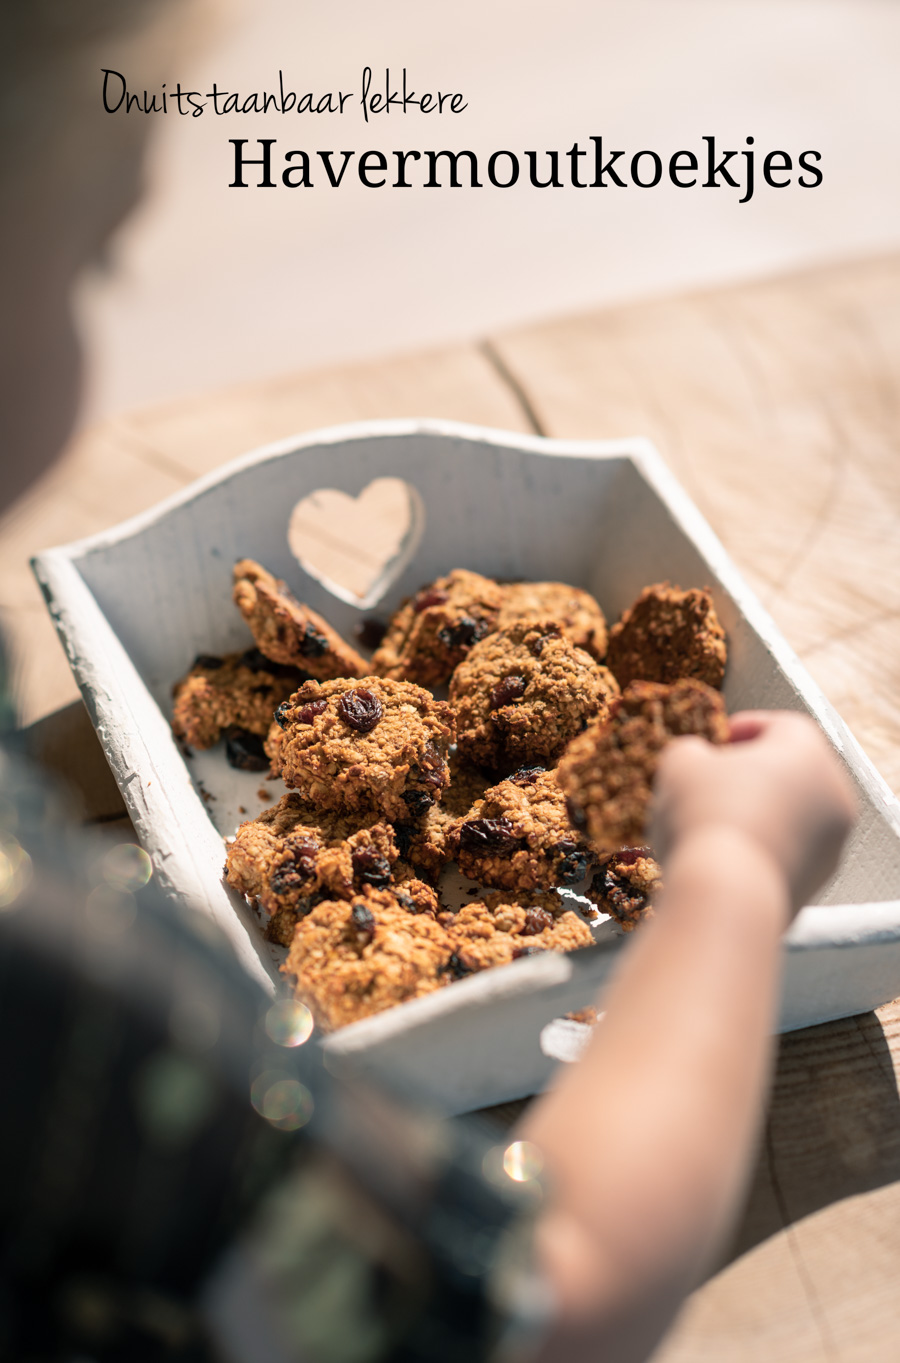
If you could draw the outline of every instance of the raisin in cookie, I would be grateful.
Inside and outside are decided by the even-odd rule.
[[[546,890],[558,885],[571,885],[585,877],[592,855],[583,837],[572,829],[556,772],[526,767],[488,790],[458,825],[458,866],[465,876],[492,888],[515,891]]]
[[[654,899],[662,888],[661,870],[647,847],[624,847],[604,855],[600,860],[600,866],[592,880],[588,895],[601,912],[608,914],[621,925],[626,932],[633,930],[642,919],[652,916]]]
[[[303,798],[321,807],[348,812],[365,809],[379,811],[393,822],[420,817],[431,804],[440,799],[449,780],[447,753],[454,736],[454,714],[448,703],[436,701],[428,692],[409,683],[372,677],[305,683],[275,714],[284,732],[279,757],[284,783],[300,792]]]
[[[558,775],[574,825],[584,831],[597,852],[641,843],[650,801],[652,784],[661,751],[672,738],[689,734],[702,736],[714,743],[727,743],[729,729],[722,695],[699,680],[686,679],[671,685],[637,681],[628,686],[606,719],[597,721],[570,743],[558,766]]]
[[[438,921],[445,927],[454,947],[454,957],[449,968],[457,977],[510,962],[521,957],[549,950],[570,951],[594,945],[594,939],[588,926],[575,912],[562,908],[548,897],[536,897],[533,902],[523,903],[510,902],[506,896],[498,894],[467,904],[457,914],[442,913]]]
[[[478,765],[497,768],[551,762],[592,717],[606,714],[610,700],[620,693],[612,673],[566,639],[556,621],[524,620],[493,634],[474,646],[468,657],[459,665],[451,680],[450,699],[457,712],[458,745],[461,756]]]
[[[234,600],[249,627],[260,650],[274,661],[303,668],[309,675],[321,679],[362,676],[369,669],[359,654],[349,646],[323,618],[298,601],[285,584],[252,559],[239,560],[234,569]]]
[[[587,591],[558,582],[519,582],[502,585],[503,598],[497,626],[500,630],[525,618],[554,619],[572,643],[586,651],[598,661],[603,661],[607,647],[607,629],[605,616],[597,601]]]
[[[455,948],[449,934],[430,913],[410,913],[393,892],[367,889],[349,901],[322,902],[297,924],[283,972],[295,978],[295,996],[309,1006],[319,1027],[329,1031],[432,992],[449,983],[448,964]]]
[[[464,569],[458,569],[422,588],[415,596],[404,602],[391,619],[383,640],[372,659],[372,670],[383,677],[408,681],[431,687],[446,683],[456,667],[468,653],[472,646],[495,629],[502,599],[501,589],[491,580]]]
[[[227,881],[241,893],[256,900],[269,916],[267,937],[289,946],[296,922],[322,897],[349,899],[364,886],[385,887],[390,884],[397,851],[390,825],[373,815],[361,819],[319,810],[291,791],[277,805],[241,825],[227,852],[226,871]]]
[[[421,819],[405,821],[395,825],[395,836],[401,856],[414,867],[430,877],[436,877],[447,863],[453,860],[457,853],[459,823],[494,782],[495,778],[463,762],[454,752],[449,761],[450,785],[445,789],[440,803],[430,806]]]
[[[233,728],[250,735],[261,736],[268,732],[276,708],[302,683],[306,674],[296,668],[283,666],[268,660],[255,648],[239,654],[198,656],[188,674],[173,686],[173,707],[172,726],[175,734],[194,748],[204,749],[216,744],[225,730]]]
[[[607,663],[623,688],[636,679],[670,684],[684,677],[695,678],[717,688],[722,685],[727,654],[725,635],[717,616],[708,590],[692,589],[685,591],[665,581],[646,587],[632,606],[626,610],[610,632]]]

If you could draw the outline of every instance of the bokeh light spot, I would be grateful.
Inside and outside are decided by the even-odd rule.
[[[0,910],[9,908],[13,905],[30,882],[32,874],[32,863],[29,855],[14,838],[8,836],[0,839]]]
[[[276,1002],[269,1008],[265,1020],[266,1031],[271,1040],[284,1047],[296,1047],[304,1044],[310,1037],[314,1028],[313,1016],[308,1007],[299,1001],[284,999]]]
[[[515,1141],[505,1148],[503,1159],[503,1169],[507,1176],[516,1183],[527,1183],[538,1178],[543,1168],[543,1158],[538,1147],[527,1141]]]
[[[152,861],[144,849],[134,844],[123,843],[115,846],[106,853],[101,862],[101,874],[106,883],[116,889],[124,891],[134,891],[146,885],[152,876]]]
[[[304,1126],[312,1116],[314,1105],[312,1096],[307,1088],[296,1079],[275,1071],[264,1071],[251,1085],[251,1102],[256,1111],[279,1130],[294,1131]]]

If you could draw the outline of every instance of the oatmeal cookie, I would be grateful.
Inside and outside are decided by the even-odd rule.
[[[359,677],[369,670],[361,656],[347,644],[324,619],[297,600],[286,585],[253,560],[244,559],[235,564],[233,597],[263,654],[275,661],[300,667],[309,675],[321,680],[337,677]]]
[[[413,867],[431,877],[436,877],[444,866],[456,857],[459,823],[496,779],[463,762],[453,753],[449,761],[450,784],[445,790],[440,803],[431,805],[421,819],[401,822],[395,825],[395,836],[400,853]]]
[[[491,580],[464,569],[455,569],[449,574],[424,587],[413,597],[404,602],[391,619],[382,643],[373,656],[371,670],[380,676],[434,687],[445,683],[473,645],[496,628],[502,597],[501,589]]]
[[[306,674],[296,668],[283,666],[267,660],[256,648],[240,653],[198,656],[187,675],[173,686],[173,705],[172,726],[174,733],[192,747],[204,749],[216,744],[226,729],[236,729],[250,735],[261,736],[268,732],[275,709],[305,680]]]
[[[654,899],[663,886],[660,868],[647,847],[624,847],[604,855],[600,860],[600,866],[592,880],[588,895],[602,912],[611,916],[627,931],[631,931],[642,919],[652,916]]]
[[[304,802],[296,793],[290,792],[271,808],[241,825],[226,854],[226,876],[229,884],[248,897],[256,899],[268,915],[267,937],[288,946],[296,923],[320,898],[349,899],[366,885],[379,888],[389,886],[398,853],[390,825],[375,816],[355,817],[320,810]]]
[[[567,743],[594,716],[606,714],[610,700],[620,692],[612,673],[567,639],[555,621],[524,620],[491,635],[476,645],[456,670],[451,681],[450,698],[457,712],[458,743],[461,756],[474,764],[497,768],[548,762],[555,758]]]
[[[570,743],[558,766],[559,782],[567,798],[569,813],[574,825],[585,832],[595,850],[600,852],[641,843],[651,795],[651,789],[660,753],[672,738],[693,733],[716,743],[728,742],[728,723],[722,696],[703,682],[687,678],[672,685],[634,681],[611,707],[608,718],[597,721]]]
[[[525,618],[554,619],[570,642],[586,651],[598,661],[603,661],[607,647],[607,629],[605,616],[597,601],[585,590],[557,582],[519,582],[502,585],[503,598],[497,628],[502,629]]]
[[[435,916],[444,909],[439,894],[435,887],[416,876],[414,867],[401,859],[396,862],[393,868],[393,876],[390,888],[398,901],[409,913],[427,913]]]
[[[571,885],[585,877],[592,855],[583,837],[571,828],[563,795],[555,771],[526,767],[488,790],[458,825],[458,865],[464,875],[492,888],[515,891],[547,890],[557,885]]]
[[[275,713],[284,733],[280,756],[284,782],[317,806],[348,812],[365,809],[381,811],[391,821],[401,821],[420,817],[431,804],[439,800],[449,780],[447,753],[454,736],[454,716],[450,706],[413,684],[375,677],[307,682]]]
[[[281,775],[282,767],[282,747],[285,735],[285,731],[277,720],[273,718],[263,743],[263,751],[269,763],[269,775],[275,779]]]
[[[610,632],[607,663],[623,688],[636,679],[670,684],[690,676],[718,689],[722,685],[727,654],[725,635],[717,617],[708,588],[683,590],[665,581],[646,587],[631,607],[626,610]]]
[[[410,913],[393,892],[367,888],[350,901],[322,902],[298,923],[283,971],[296,979],[295,996],[309,1006],[319,1026],[329,1031],[439,989],[451,981],[447,968],[455,946],[449,934],[430,913]]]
[[[449,968],[457,977],[509,962],[523,956],[549,950],[570,951],[593,945],[594,940],[588,925],[571,910],[557,909],[552,900],[537,897],[529,904],[511,903],[506,895],[497,894],[467,904],[455,914],[443,913],[439,917],[454,945],[454,957]]]

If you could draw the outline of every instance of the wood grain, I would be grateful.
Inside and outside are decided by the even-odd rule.
[[[730,1253],[730,1263],[691,1298],[671,1336],[654,1357],[654,1363],[761,1363],[893,1363],[900,1350],[900,1301],[896,1289],[900,1257],[900,1101],[897,1084],[900,1031],[900,1005],[895,1002],[873,1013],[782,1037],[766,1126],[742,1224]]]
[[[73,696],[71,679],[24,561],[36,549],[111,525],[245,450],[301,429],[375,416],[432,415],[574,438],[650,435],[706,515],[783,630],[895,790],[900,784],[900,256],[680,298],[664,299],[527,328],[438,354],[282,379],[122,418],[82,437],[60,469],[0,524],[1,609],[19,644],[26,714],[36,717]],[[721,1270],[690,1300],[656,1363],[893,1363],[900,1355],[900,1002],[878,1012],[785,1037],[780,1042],[771,1104],[741,1224]],[[114,820],[118,806],[84,756],[91,745],[80,710],[33,730],[33,741],[52,762],[82,776],[90,809]],[[492,1119],[507,1127],[521,1109],[509,1104]]]
[[[493,339],[492,345],[527,398],[541,430],[556,437],[595,438],[645,434],[653,439],[793,645],[896,792],[900,787],[900,396],[900,259],[892,257],[686,297],[660,300],[523,329]]]
[[[310,374],[292,375],[117,418],[79,436],[57,468],[0,521],[0,621],[12,651],[22,723],[27,724],[74,700],[78,692],[28,565],[29,558],[39,550],[96,533],[162,500],[226,461],[259,446],[309,429],[369,418],[433,416],[516,430],[530,429],[517,398],[479,347],[465,346],[400,359]]]

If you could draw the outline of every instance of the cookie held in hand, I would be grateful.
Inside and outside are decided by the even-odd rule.
[[[672,685],[640,681],[631,683],[612,706],[608,717],[595,722],[569,744],[559,764],[558,775],[573,825],[585,834],[595,851],[604,852],[642,843],[652,794],[652,785],[661,752],[674,737],[698,735],[714,743],[727,743],[730,734],[722,695],[701,681],[684,679]]]

